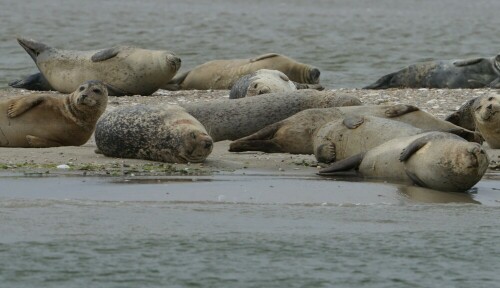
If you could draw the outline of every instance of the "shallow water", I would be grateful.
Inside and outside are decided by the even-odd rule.
[[[254,1],[225,1],[221,0],[205,1],[188,0],[184,1],[158,0],[139,1],[127,0],[96,1],[60,0],[34,1],[0,0],[0,20],[0,87],[6,87],[7,82],[37,71],[34,62],[15,40],[16,35],[33,38],[59,48],[81,50],[97,49],[120,44],[128,44],[154,49],[166,49],[176,52],[182,59],[182,69],[188,69],[214,59],[247,58],[269,52],[282,53],[303,62],[319,67],[322,72],[321,82],[328,87],[360,87],[372,83],[381,76],[412,63],[426,59],[449,59],[479,56],[492,56],[499,52],[500,42],[498,36],[500,1],[490,0],[467,1],[463,0],[428,0],[412,1],[388,0],[372,1],[368,0]]]

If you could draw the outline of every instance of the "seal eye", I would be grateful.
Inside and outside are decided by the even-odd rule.
[[[84,90],[86,88],[84,86],[80,86],[79,90],[80,92]]]
[[[101,90],[96,88],[95,87],[92,91],[97,94],[100,94],[101,92]]]
[[[494,98],[495,97],[490,97],[489,96],[488,101],[492,101]]]
[[[480,110],[482,107],[482,105],[478,106],[475,110],[476,111]]]
[[[196,139],[196,136],[194,132],[191,132],[190,135],[193,139]]]

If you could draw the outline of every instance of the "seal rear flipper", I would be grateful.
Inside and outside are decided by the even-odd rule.
[[[7,110],[7,115],[9,118],[13,118],[18,116],[22,114],[32,108],[40,104],[44,101],[44,97],[42,96],[27,96],[12,101],[9,106]]]
[[[331,175],[337,172],[350,171],[348,170],[356,169],[359,167],[365,155],[365,153],[361,153],[356,155],[355,155],[334,163],[328,167],[324,168],[319,171],[318,175]]]
[[[306,89],[312,89],[320,91],[323,91],[325,88],[320,84],[310,84],[300,83],[292,81],[295,86],[297,90]]]
[[[279,145],[272,140],[236,140],[230,144],[229,151],[232,152],[256,151],[260,151],[268,153],[279,153],[284,152],[280,145]]]
[[[175,91],[182,90],[182,86],[181,85],[184,81],[185,79],[191,71],[192,70],[190,70],[178,75],[177,75],[167,83],[160,88],[162,89],[171,91]]]
[[[408,171],[405,171],[407,175],[412,181],[412,182],[421,187],[427,188],[427,185],[415,174]]]
[[[397,117],[416,111],[421,110],[417,107],[412,105],[402,104],[396,104],[386,109],[384,113],[389,118]]]
[[[116,56],[121,50],[121,48],[119,47],[114,47],[105,49],[102,50],[97,52],[93,55],[91,57],[92,62],[99,62],[107,60],[112,58]]]
[[[44,74],[38,73],[36,73],[31,75],[24,79],[16,80],[9,83],[8,85],[14,88],[19,88],[28,90],[41,91],[50,91],[54,90],[52,86],[51,86],[43,75]]]
[[[251,57],[250,62],[255,62],[269,58],[280,56],[279,54],[275,53],[268,53],[266,54],[260,55],[254,58],[252,58]]]
[[[61,143],[47,139],[34,136],[30,135],[27,135],[26,138],[30,146],[30,147],[37,148],[41,148],[56,147],[63,146]]]
[[[453,65],[459,67],[467,66],[476,64],[486,59],[484,58],[470,58],[472,59],[458,60],[453,62]]]
[[[110,84],[106,83],[104,83],[108,91],[108,96],[128,96],[133,95],[135,94],[131,93],[125,91]]]
[[[25,50],[31,57],[35,62],[36,63],[37,56],[44,51],[49,49],[52,48],[43,43],[36,41],[32,39],[27,39],[23,38],[19,37],[21,38],[17,38],[17,40],[21,47],[25,49]]]
[[[393,72],[382,77],[374,83],[364,87],[361,89],[384,89],[393,88],[393,86],[391,84],[391,82],[394,76],[398,72]]]
[[[496,79],[486,86],[493,89],[500,89],[500,78],[498,78]]]

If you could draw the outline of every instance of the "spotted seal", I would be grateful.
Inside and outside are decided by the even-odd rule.
[[[282,121],[272,124],[249,136],[237,140],[231,143],[229,151],[235,152],[250,151],[260,151],[271,153],[314,154],[313,138],[317,130],[329,122],[347,116],[374,116],[386,118],[406,123],[418,128],[427,130],[451,132],[458,134],[470,140],[477,140],[476,133],[437,118],[426,112],[419,110],[416,106],[398,104],[396,105],[387,105],[340,107],[336,108],[310,109],[302,111]]]
[[[116,109],[104,115],[96,125],[95,139],[98,150],[96,152],[112,157],[127,158],[133,158],[174,163],[203,162],[213,149],[213,141],[202,125],[182,108],[176,105],[165,105],[157,106],[135,105]]]
[[[478,58],[462,60],[451,60],[431,61],[414,64],[395,72],[382,77],[374,83],[362,88],[365,89],[409,88],[447,88],[451,89],[464,88],[481,88],[485,87],[496,88],[500,88],[500,53],[494,57],[490,58]]]
[[[181,74],[175,76],[172,80],[161,88],[168,90],[189,90],[193,89],[202,90],[207,90],[212,89],[219,90],[230,89],[237,80],[243,76],[261,69],[269,69],[281,71],[292,81],[300,83],[313,84],[319,84],[320,70],[307,64],[300,63],[283,55],[273,53],[265,54],[249,59],[214,60],[207,62]]]
[[[489,161],[486,153],[480,144],[468,142],[453,134],[441,132],[428,132],[422,134],[394,139],[384,143],[368,151],[334,163],[330,166],[319,171],[319,175],[334,175],[338,173],[355,169],[362,177],[378,179],[383,179],[387,181],[412,183],[424,187],[444,191],[466,191],[475,185],[482,177],[487,170]]]
[[[233,140],[247,136],[271,124],[282,120],[296,113],[306,109],[344,106],[361,105],[361,101],[355,97],[331,91],[299,90],[286,93],[274,93],[261,95],[257,97],[252,97],[237,99],[223,99],[207,102],[202,102],[182,104],[188,113],[192,115],[205,126],[208,132],[215,142],[225,140]]]
[[[71,95],[32,95],[0,100],[0,147],[37,147],[78,146],[86,143],[93,133],[97,120],[106,109],[108,97],[106,86],[102,82],[96,81],[89,81],[79,86]]]
[[[38,41],[18,38],[19,43],[32,58],[51,87],[59,92],[66,93],[73,91],[84,81],[95,79],[102,81],[107,84],[110,95],[150,95],[171,79],[180,68],[181,60],[171,52],[150,50],[124,46],[117,46],[101,50],[89,51],[59,50]],[[31,80],[23,85],[37,85],[37,81],[43,81],[41,77],[32,76]]]

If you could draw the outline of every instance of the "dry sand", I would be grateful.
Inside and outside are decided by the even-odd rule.
[[[93,137],[85,145],[78,147],[34,148],[0,148],[0,171],[18,173],[31,174],[48,173],[52,174],[103,175],[155,175],[208,175],[216,173],[222,173],[226,174],[261,173],[281,175],[307,174],[311,175],[315,173],[318,165],[313,155],[267,154],[259,152],[232,153],[228,152],[229,141],[217,142],[212,153],[203,164],[168,164],[143,160],[110,158],[93,152],[96,147]],[[339,89],[335,92],[355,96],[361,99],[364,104],[389,104],[402,103],[415,105],[440,118],[444,117],[457,109],[467,100],[488,93],[496,93],[496,90],[482,89],[471,90],[467,89],[448,90],[444,89],[401,89],[379,90]],[[154,105],[162,103],[176,104],[200,101],[209,101],[220,98],[228,98],[229,91],[167,91],[161,90],[150,96],[110,97],[107,112],[120,106],[133,105],[140,103]],[[500,150],[488,149],[491,161],[489,174],[497,177],[500,173],[495,171],[500,168]],[[26,95],[44,93],[21,90],[8,89],[0,91],[0,97],[9,97],[15,95]],[[60,165],[68,165],[67,169],[56,168]]]

